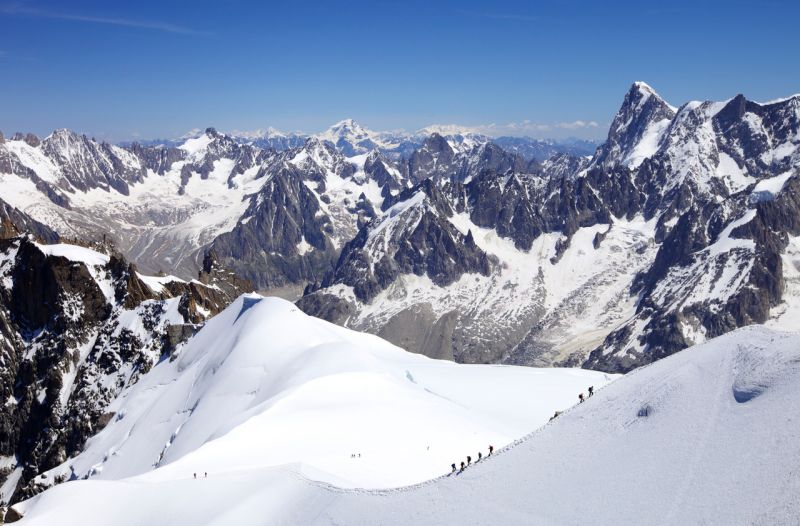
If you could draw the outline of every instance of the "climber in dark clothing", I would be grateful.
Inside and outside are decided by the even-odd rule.
[[[454,463],[451,465],[452,469],[452,473],[455,473],[457,469],[457,467],[455,463]]]
[[[588,389],[588,393],[590,397],[593,395],[594,390],[593,386],[590,386]]]
[[[579,402],[582,403],[584,402],[585,398],[584,394],[582,393],[580,393],[579,396]]]
[[[471,456],[467,456],[467,465],[471,465]]]
[[[460,471],[463,472],[465,468],[466,467],[464,462],[462,461],[460,466]]]
[[[493,452],[493,448],[494,449],[492,445],[489,445],[489,454],[490,456]]]
[[[482,452],[479,452],[478,455],[478,460],[479,462],[482,458]]]

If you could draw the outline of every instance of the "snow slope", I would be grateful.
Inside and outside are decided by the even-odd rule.
[[[85,481],[63,484],[19,506],[27,515],[22,524],[204,524],[699,524],[796,524],[800,517],[800,425],[800,409],[795,402],[800,373],[800,336],[754,326],[738,330],[630,373],[531,435],[456,476],[444,477],[412,487],[386,491],[345,490],[312,481],[295,467],[264,468],[210,475],[206,480],[159,480],[154,476],[117,481]],[[400,462],[380,465],[385,471],[400,466]]]
[[[195,472],[231,473],[298,462],[313,478],[347,486],[381,488],[405,485],[436,476],[454,462],[491,444],[502,446],[542,424],[556,410],[569,406],[583,389],[606,384],[614,376],[583,370],[460,365],[410,354],[372,335],[357,333],[303,314],[293,304],[276,298],[245,295],[207,323],[174,360],[162,362],[106,409],[116,415],[112,423],[88,442],[83,454],[46,474],[45,478],[59,476],[99,479],[117,479],[141,475],[137,480],[156,482],[183,479]]]

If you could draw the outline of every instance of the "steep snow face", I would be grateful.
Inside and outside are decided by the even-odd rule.
[[[800,373],[800,336],[751,326],[687,350],[619,379],[536,432],[457,474],[392,492],[341,489],[312,482],[313,473],[298,467],[254,469],[225,473],[209,472],[209,478],[194,481],[189,473],[168,483],[150,476],[118,481],[94,480],[65,483],[17,507],[26,513],[27,524],[139,524],[148,520],[156,508],[160,518],[179,525],[280,523],[311,524],[602,524],[718,523],[723,524],[792,524],[800,517],[799,484],[795,459],[800,455],[800,410],[795,402]],[[374,469],[388,470],[401,463],[374,463]]]
[[[230,474],[296,462],[316,479],[347,486],[390,487],[417,482],[437,475],[450,464],[493,444],[498,448],[546,421],[552,412],[573,402],[590,384],[600,388],[615,376],[585,370],[520,368],[508,366],[465,366],[407,353],[377,337],[348,330],[306,315],[285,300],[246,294],[209,322],[172,360],[162,362],[107,408],[118,416],[90,441],[81,455],[48,473],[46,479],[59,476],[110,480],[139,475],[135,480],[150,483],[185,479],[193,473]]]

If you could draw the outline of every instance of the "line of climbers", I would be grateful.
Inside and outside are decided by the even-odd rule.
[[[451,464],[451,470],[450,474],[459,473],[463,472],[466,468],[470,466],[472,462],[472,456],[466,456],[466,463],[462,461],[460,464],[460,470],[455,463]],[[579,403],[583,403],[587,398],[593,396],[594,392],[594,386],[588,386],[588,397],[582,392],[578,394]],[[563,411],[556,411],[549,421],[551,421],[560,415]],[[477,461],[483,460],[482,452],[479,451]],[[489,445],[489,455],[492,455],[494,449],[492,445]]]
[[[472,464],[472,457],[467,455],[466,459],[466,463],[462,461],[460,464],[460,470],[457,470],[457,467],[455,463],[451,464],[451,474],[458,472],[459,473],[463,472],[464,470]],[[479,451],[476,463],[482,460],[483,457],[482,452]],[[493,445],[489,445],[488,448],[489,452],[489,456],[491,456],[494,450]]]

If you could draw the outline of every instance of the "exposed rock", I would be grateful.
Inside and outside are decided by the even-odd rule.
[[[39,222],[0,199],[0,239],[7,239],[27,233],[44,242],[49,243],[54,243],[58,241],[59,237],[57,233],[45,225]]]
[[[154,291],[139,277],[135,267],[108,247],[97,247],[110,252],[111,256],[70,245],[57,245],[59,253],[75,255],[73,259],[59,255],[50,255],[48,246],[36,244],[29,236],[0,240],[0,362],[0,394],[3,400],[14,400],[0,406],[0,455],[15,457],[23,472],[12,501],[29,497],[57,481],[36,478],[37,474],[54,466],[80,451],[86,439],[104,427],[110,417],[105,407],[124,388],[133,383],[162,357],[174,354],[183,340],[195,331],[205,318],[221,310],[240,293],[249,289],[243,281],[234,279],[209,258],[200,278],[205,281],[164,283],[162,289]],[[3,473],[0,477],[1,484],[10,473]]]

